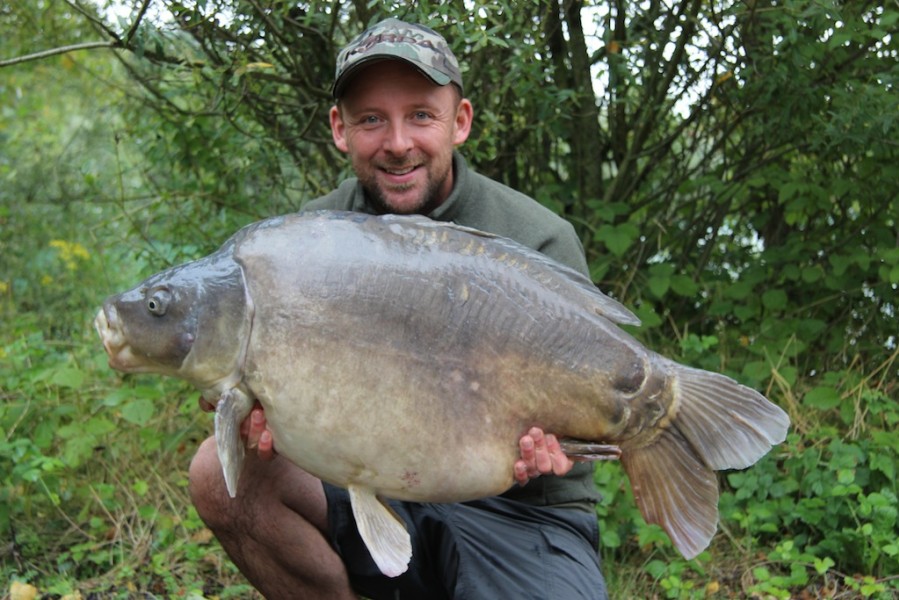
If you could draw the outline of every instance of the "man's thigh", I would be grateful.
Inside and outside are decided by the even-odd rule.
[[[356,530],[347,493],[343,489],[324,484],[329,510],[328,518],[332,544],[345,563],[355,590],[373,600],[418,599],[495,599],[500,598],[533,599],[606,599],[607,595],[597,552],[598,532],[595,514],[581,509],[536,507],[499,497],[458,504],[424,504],[390,501],[391,506],[406,522],[412,538],[413,555],[409,570],[397,578],[384,577],[377,569]]]

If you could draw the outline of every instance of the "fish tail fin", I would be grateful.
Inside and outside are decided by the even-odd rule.
[[[717,528],[718,514],[718,491],[716,470],[747,468],[785,439],[790,420],[785,412],[757,392],[722,375],[669,363],[673,379],[674,399],[667,423],[661,433],[648,445],[622,451],[621,461],[631,482],[637,503],[646,522],[662,525],[677,548],[686,558],[693,558],[708,546]]]
[[[623,451],[620,460],[628,476],[636,502],[646,522],[662,526],[680,553],[687,559],[692,559],[708,546],[717,529],[718,517],[718,488],[716,474],[700,461],[687,440],[675,429],[666,429],[652,444],[644,447]]]
[[[768,400],[760,393],[725,376],[672,363],[675,369],[674,393],[677,409],[672,422],[694,448],[702,461],[714,470],[747,468],[759,460],[774,446],[784,441],[790,424],[788,415],[779,407]]]

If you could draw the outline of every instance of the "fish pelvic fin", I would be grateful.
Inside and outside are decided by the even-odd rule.
[[[222,467],[227,490],[231,498],[236,497],[238,480],[243,464],[245,456],[245,449],[243,441],[240,436],[240,425],[251,410],[253,405],[253,399],[237,388],[233,388],[224,392],[217,403],[214,422],[217,454]]]
[[[790,424],[789,415],[758,392],[723,375],[677,365],[675,369],[674,394],[677,410],[672,423],[691,444],[704,464],[715,470],[748,468],[765,455],[774,446],[784,441]]]
[[[676,428],[665,429],[650,445],[622,452],[620,460],[629,478],[636,502],[646,522],[659,525],[664,529],[679,552],[687,559],[692,559],[708,546],[717,529],[718,517],[718,487],[716,474],[699,460],[691,445]]]
[[[412,555],[411,539],[403,521],[392,509],[381,501],[371,489],[349,484],[348,489],[354,516],[360,534],[374,561],[383,574],[389,577],[396,577],[406,571]]]

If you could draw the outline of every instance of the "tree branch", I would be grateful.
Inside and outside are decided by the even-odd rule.
[[[58,55],[81,50],[99,48],[122,48],[120,41],[113,40],[109,41],[85,42],[46,50],[35,53],[6,60],[0,60],[0,68],[14,65]]]
[[[124,39],[124,45],[129,46],[137,31],[137,30],[149,7],[150,0],[145,0],[138,12],[137,16],[127,32]]]
[[[41,51],[27,55],[5,60],[0,60],[0,68],[6,67],[81,50],[100,48],[114,49],[119,48],[128,48],[139,26],[149,7],[150,0],[144,0],[136,18],[125,35],[124,39],[120,37],[104,23],[92,15],[76,3],[68,2],[68,4],[106,32],[112,39],[108,41],[84,42]]]

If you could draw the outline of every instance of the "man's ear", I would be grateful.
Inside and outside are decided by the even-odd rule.
[[[330,110],[330,123],[333,141],[338,150],[345,153],[348,152],[348,146],[346,140],[346,128],[339,109],[335,104]]]
[[[466,141],[470,133],[473,119],[473,108],[471,103],[468,99],[464,98],[459,102],[455,118],[455,124],[453,141],[454,145],[459,145]]]

